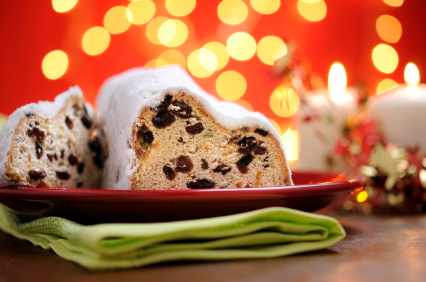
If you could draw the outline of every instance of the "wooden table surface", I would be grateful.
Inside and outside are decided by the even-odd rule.
[[[214,281],[371,281],[426,281],[426,215],[398,216],[367,216],[356,214],[338,214],[329,212],[325,214],[335,216],[343,225],[347,233],[347,237],[336,245],[324,250],[272,259],[214,262],[188,262],[163,264],[134,269],[105,272],[92,273],[77,265],[60,258],[52,252],[44,250],[29,243],[0,232],[0,282],[21,281],[59,281],[63,282],[72,281],[112,281],[116,282],[133,281],[201,281],[205,282]]]

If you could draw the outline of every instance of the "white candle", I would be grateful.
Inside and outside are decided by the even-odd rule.
[[[300,152],[298,160],[294,163],[292,168],[296,170],[325,171],[324,170],[344,171],[348,170],[348,166],[340,159],[333,156],[333,149],[349,114],[357,108],[357,94],[355,90],[350,88],[346,88],[346,75],[343,65],[336,63],[331,66],[329,77],[329,89],[318,90],[306,96],[306,104],[302,104],[296,116],[296,121],[298,126],[300,145]],[[331,167],[329,165],[330,156],[335,164]]]
[[[373,117],[379,121],[386,141],[405,148],[413,148],[418,147],[422,153],[426,153],[426,84],[418,84],[419,80],[419,75],[417,67],[413,64],[408,64],[405,71],[405,79],[407,83],[385,93],[370,99],[369,106]]]

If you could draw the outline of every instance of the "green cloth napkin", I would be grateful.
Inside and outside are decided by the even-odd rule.
[[[16,214],[0,205],[0,229],[18,238],[27,240],[45,249],[52,250],[60,256],[92,270],[102,269],[138,267],[161,262],[184,260],[220,260],[266,258],[282,256],[321,249],[331,246],[344,238],[346,234],[344,230],[337,220],[330,217],[303,212],[286,208],[274,207],[233,215],[204,219],[162,223],[122,224],[115,223],[86,226],[58,217],[47,217],[27,222],[21,222]]]

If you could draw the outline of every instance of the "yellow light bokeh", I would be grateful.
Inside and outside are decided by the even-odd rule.
[[[210,71],[216,71],[218,63],[216,55],[211,51],[207,49],[200,49],[199,54],[199,58],[201,65],[205,68]]]
[[[137,1],[133,1],[129,3],[127,13],[126,15],[128,19],[132,24],[137,25],[141,25],[146,23],[152,19],[155,14],[156,10],[156,7],[154,3],[150,0],[141,0]]]
[[[280,0],[250,0],[250,3],[254,10],[262,14],[270,14],[274,13],[279,9],[280,5]]]
[[[158,68],[163,67],[168,65],[168,62],[165,61],[161,59],[155,59],[148,61],[144,66],[144,67],[151,68]]]
[[[235,102],[243,106],[249,110],[251,111],[255,111],[254,110],[251,104],[248,102],[244,100],[240,99],[236,100]]]
[[[217,66],[216,70],[220,70],[224,68],[227,64],[229,60],[229,55],[225,46],[222,44],[218,42],[209,42],[202,47],[202,49],[206,49],[209,50],[214,53],[217,59]]]
[[[49,79],[54,80],[59,78],[64,75],[68,67],[68,57],[65,52],[64,52],[60,50],[56,50],[48,53],[44,58],[42,62],[42,70],[44,75]]]
[[[106,29],[102,27],[94,27],[85,32],[82,41],[82,46],[85,53],[92,56],[98,55],[102,53],[106,50],[110,43],[110,35]]]
[[[112,8],[105,14],[104,21],[104,27],[107,29],[109,33],[114,34],[119,34],[124,32],[131,26],[131,22],[133,19],[129,20],[127,15],[132,15],[132,13],[128,13],[128,11],[127,7],[121,6],[117,6]]]
[[[395,49],[392,47],[386,44],[379,44],[373,49],[372,56],[373,62],[376,68],[381,72],[389,74],[395,71],[395,70],[398,65],[399,60],[398,55]]]
[[[285,133],[281,135],[282,142],[284,143],[285,149],[285,153],[286,157],[289,162],[298,160],[299,151],[298,148],[298,132],[296,131],[292,131],[290,127]]]
[[[180,52],[176,50],[168,50],[166,51],[165,51],[158,56],[158,60],[161,60],[167,62],[168,65],[178,64],[183,68],[187,67],[186,66],[186,60],[183,54]]]
[[[244,61],[250,59],[255,54],[256,50],[256,42],[253,37],[249,34],[244,32],[238,32],[233,34],[228,38],[227,43],[227,50],[230,56],[236,60]]]
[[[280,135],[281,135],[281,128],[279,124],[274,120],[273,119],[269,119],[273,125],[277,130]]]
[[[219,19],[223,22],[230,25],[236,25],[241,23],[246,19],[248,14],[248,10],[247,7],[243,1],[239,0],[222,0],[218,6],[218,7],[217,11]]]
[[[196,5],[196,0],[166,0],[166,3],[165,3],[167,11],[172,15],[181,17],[190,14],[194,9]]]
[[[188,56],[187,63],[188,70],[191,72],[192,76],[193,75],[200,78],[205,78],[213,74],[214,72],[213,70],[209,70],[204,67],[200,60],[200,50],[198,49],[194,51]]]
[[[402,5],[404,1],[405,0],[383,0],[384,2],[390,6],[394,7],[398,7],[402,6]]]
[[[327,8],[326,3],[322,0],[299,0],[297,5],[299,13],[301,14],[301,16],[307,20],[311,21],[316,22],[320,21],[324,19],[327,13]]]
[[[361,191],[357,196],[357,201],[360,203],[365,201],[365,199],[366,201],[368,197],[368,193],[365,191]]]
[[[388,15],[381,15],[376,22],[376,29],[378,33],[379,36],[385,41],[391,43],[395,43],[399,41],[401,37],[402,33],[402,27],[400,23],[395,17]]]
[[[277,116],[284,117],[289,117],[295,114],[299,108],[300,104],[300,100],[298,94],[291,88],[286,88],[282,86],[278,86],[270,96],[270,106],[272,110]]]
[[[415,64],[410,62],[410,63],[407,64],[406,67],[404,71],[404,76],[406,83],[410,85],[414,85],[418,84],[420,80],[420,76],[419,71],[416,65]]]
[[[167,47],[175,47],[179,46],[185,42],[188,37],[188,29],[185,23],[179,20],[174,19],[172,20],[168,20],[162,23],[158,30],[158,38],[163,45]]]
[[[219,75],[216,81],[216,89],[218,93],[223,99],[233,101],[237,100],[242,97],[245,93],[247,88],[247,84],[244,76],[239,73],[235,71],[225,71]]]
[[[79,0],[52,0],[52,5],[54,10],[59,13],[64,13],[69,11],[73,8],[74,8],[78,1]]]
[[[165,22],[169,20],[169,18],[161,16],[153,19],[149,22],[146,28],[146,35],[150,42],[157,45],[161,45],[162,44],[158,36],[159,29],[161,25]]]
[[[287,48],[285,43],[279,38],[275,36],[266,36],[259,41],[257,49],[257,54],[260,60],[266,64],[269,65],[274,65],[274,62],[278,59],[287,54]]]
[[[380,81],[377,87],[376,94],[378,95],[382,94],[399,86],[400,85],[396,82],[390,79],[382,79],[384,80]]]

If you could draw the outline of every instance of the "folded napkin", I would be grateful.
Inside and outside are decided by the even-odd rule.
[[[18,238],[27,240],[45,249],[52,250],[60,256],[92,270],[101,269],[137,267],[162,262],[184,260],[221,260],[263,258],[276,257],[326,248],[342,240],[345,236],[345,231],[336,219],[328,217],[285,208],[274,207],[233,215],[213,218],[162,223],[122,224],[102,224],[86,226],[58,217],[47,217],[27,222],[23,222],[18,215],[0,205],[0,229]]]

